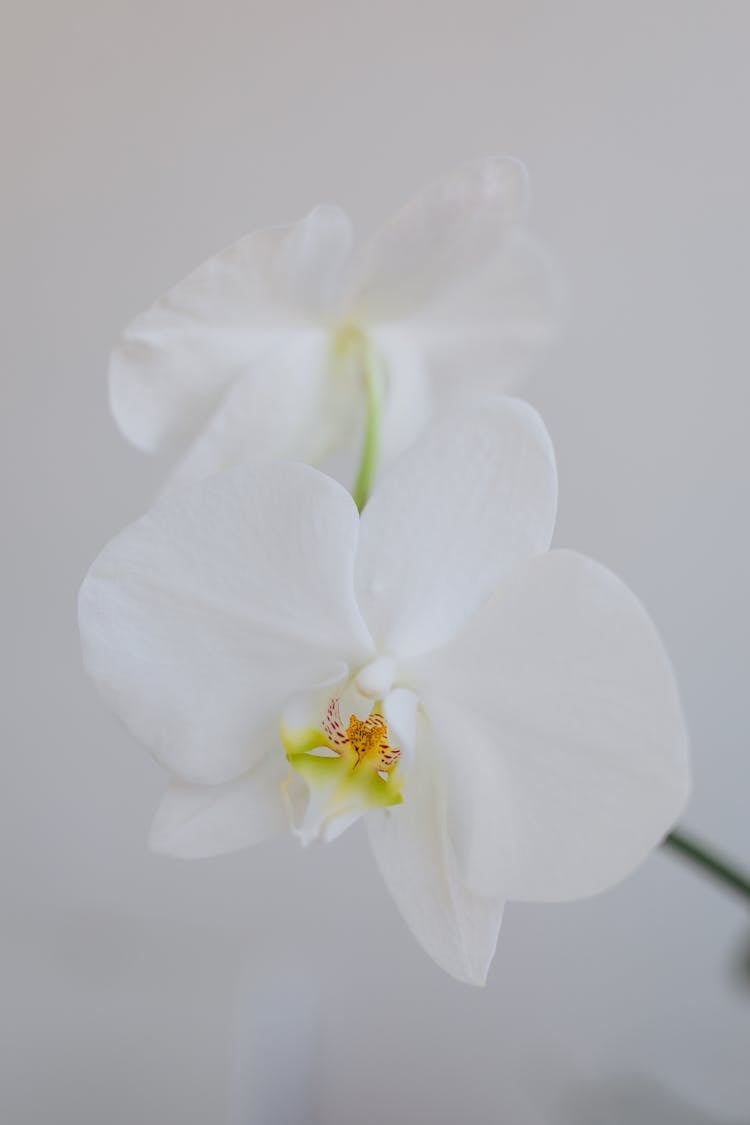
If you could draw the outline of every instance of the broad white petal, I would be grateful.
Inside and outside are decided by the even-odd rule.
[[[517,160],[505,157],[493,157],[473,162],[441,178],[422,191],[381,228],[363,249],[359,261],[359,281],[355,286],[352,302],[355,315],[371,321],[401,319],[482,268],[496,253],[509,233],[521,219],[526,206],[527,180],[525,169]]]
[[[513,791],[508,781],[504,758],[498,750],[497,735],[485,720],[479,718],[467,707],[453,701],[447,689],[443,694],[433,686],[425,689],[424,706],[433,730],[433,739],[440,749],[444,775],[447,829],[463,879],[474,892],[507,899],[514,882],[517,843],[514,831]]]
[[[278,304],[289,305],[309,317],[326,319],[339,310],[345,269],[348,265],[353,241],[352,223],[347,213],[337,205],[317,205],[304,219],[290,227],[280,243],[274,238],[269,239],[268,272],[271,289]],[[274,235],[273,229],[266,234]]]
[[[153,450],[165,445],[177,450],[193,439],[210,416],[227,386],[288,334],[307,329],[336,298],[341,267],[349,251],[351,232],[348,217],[336,207],[317,207],[297,225],[256,231],[202,264],[127,327],[112,354],[110,364],[110,403],[115,420],[126,438],[143,450]]]
[[[353,596],[353,565],[358,519],[353,501],[342,487],[306,465],[242,467],[166,495],[150,513],[117,536],[97,558],[81,588],[79,615],[86,666],[108,703],[169,770],[189,782],[216,784],[240,776],[266,749],[256,736],[279,720],[284,699],[341,671],[341,661],[364,659],[370,650],[368,635]]]
[[[368,814],[367,823],[373,852],[388,889],[415,938],[440,967],[458,979],[473,984],[483,984],[495,950],[502,914],[502,903],[475,894],[466,885],[459,870],[452,844],[448,834],[441,750],[428,723],[419,716],[416,742],[404,792],[404,803],[394,808]],[[396,724],[391,717],[389,724],[397,732]]]
[[[640,603],[618,578],[593,561],[568,551],[556,551],[530,561],[502,584],[495,597],[450,645],[415,665],[411,673],[450,762],[451,829],[468,883],[478,891],[514,898],[551,901],[582,897],[602,891],[628,875],[668,832],[684,808],[689,790],[687,736],[672,668],[654,626]]]
[[[179,858],[196,858],[213,856],[242,849],[288,830],[288,822],[281,788],[289,770],[276,732],[269,733],[268,749],[263,758],[250,770],[236,779],[217,786],[192,785],[176,779],[171,781],[153,821],[149,843],[153,851]]]
[[[177,465],[171,477],[171,484],[191,483],[240,463],[284,459],[317,463],[347,437],[354,425],[359,405],[356,387],[340,387],[338,378],[330,365],[330,343],[323,331],[311,330],[290,338],[250,367],[247,373],[231,383],[213,414]]]
[[[496,397],[434,425],[418,443],[405,453],[385,476],[363,511],[356,563],[357,600],[381,651],[408,658],[428,651],[447,640],[491,594],[504,574],[520,561],[548,548],[553,530],[556,505],[556,473],[552,446],[541,419],[529,405],[517,399]]]
[[[472,395],[511,391],[555,337],[564,318],[565,291],[560,277],[547,252],[524,232],[514,231],[490,263],[459,286],[425,308],[408,323],[410,337],[429,371],[438,407],[452,411]]]
[[[421,356],[407,332],[400,328],[381,327],[370,332],[373,350],[382,366],[384,378],[384,393],[380,463],[381,470],[386,467],[418,439],[429,423],[432,413],[432,396],[428,374]]]

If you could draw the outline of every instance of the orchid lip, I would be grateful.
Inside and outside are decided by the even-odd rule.
[[[395,741],[383,711],[383,700],[364,695],[358,678],[310,695],[307,700],[296,698],[285,708],[280,725],[281,740],[292,771],[283,790],[293,830],[304,843],[317,839],[327,841],[332,840],[369,809],[390,807],[401,803],[404,774],[401,748]],[[366,681],[372,688],[393,676],[389,661],[375,661],[363,670],[372,672]]]

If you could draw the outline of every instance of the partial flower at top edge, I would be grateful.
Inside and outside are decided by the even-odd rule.
[[[502,157],[479,160],[444,176],[422,191],[353,255],[351,220],[338,206],[317,206],[298,224],[255,231],[198,267],[126,328],[112,353],[109,378],[111,410],[123,434],[141,450],[169,450],[174,458],[171,483],[188,484],[240,463],[282,459],[302,460],[326,467],[350,487],[354,479],[373,367],[378,369],[382,402],[381,469],[414,442],[429,421],[462,396],[507,389],[551,334],[558,316],[558,287],[545,253],[523,231],[527,193],[525,169],[517,160]]]

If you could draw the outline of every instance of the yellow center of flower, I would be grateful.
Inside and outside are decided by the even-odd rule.
[[[391,744],[387,723],[377,700],[366,718],[350,714],[348,724],[344,727],[338,697],[332,697],[318,726],[297,726],[285,715],[280,726],[281,739],[287,758],[294,771],[304,779],[309,789],[308,815],[309,837],[330,838],[334,823],[349,822],[369,808],[393,806],[402,802],[402,779],[398,768],[401,755],[400,748]]]
[[[324,723],[324,729],[328,728],[329,741],[328,745],[344,757],[344,748],[348,746],[355,756],[351,766],[352,773],[364,762],[374,768],[381,780],[387,782],[400,757],[400,749],[390,746],[387,724],[381,713],[374,710],[365,720],[360,720],[356,715],[352,714],[346,731],[342,733],[337,701],[332,701]]]

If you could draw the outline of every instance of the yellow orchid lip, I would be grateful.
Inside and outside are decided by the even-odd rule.
[[[330,839],[368,809],[402,804],[402,777],[399,768],[401,749],[391,744],[387,723],[382,713],[382,701],[375,701],[368,715],[362,719],[352,713],[346,726],[341,718],[339,697],[334,696],[329,701],[319,726],[293,727],[283,716],[280,725],[281,740],[290,766],[308,784],[309,798],[304,837]]]

